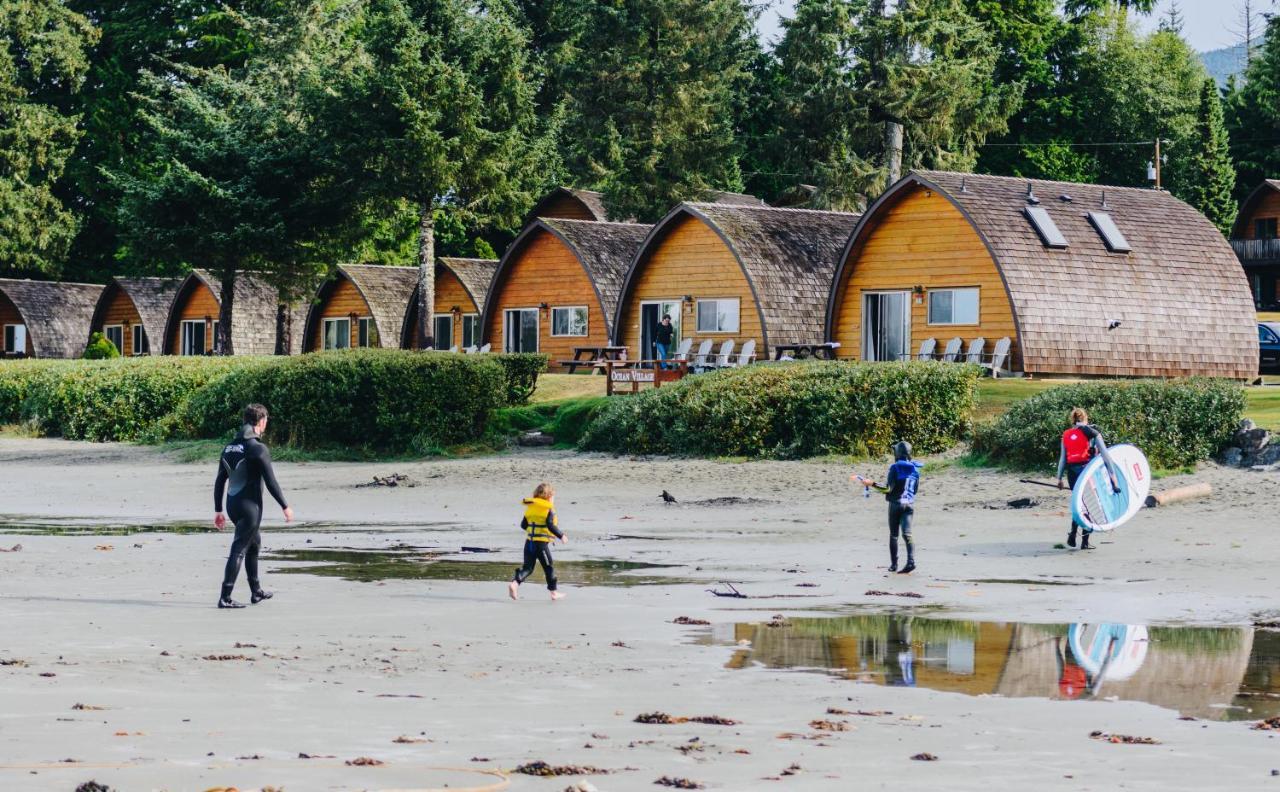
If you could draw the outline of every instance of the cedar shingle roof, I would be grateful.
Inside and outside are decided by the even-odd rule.
[[[1253,377],[1259,368],[1255,310],[1245,276],[1228,242],[1202,214],[1164,191],[1032,180],[1030,187],[1069,243],[1065,249],[1047,249],[1022,211],[1027,205],[1027,179],[940,172],[914,171],[879,199],[858,229],[859,235],[874,222],[872,215],[881,205],[893,205],[893,196],[921,187],[942,193],[966,215],[989,249],[1004,280],[1012,304],[1025,371],[1035,373],[1135,376],[1215,375],[1243,379]],[[1111,253],[1087,217],[1089,211],[1109,213],[1133,250],[1129,253]],[[1113,320],[1122,324],[1108,331]]]
[[[377,265],[343,265],[338,268],[340,273],[352,282],[365,300],[376,325],[382,348],[400,348],[404,315],[417,286],[418,271],[417,267],[408,267]],[[319,302],[313,307],[310,323],[317,322],[321,307]]]
[[[604,205],[602,193],[596,191],[565,187],[557,187],[541,198],[525,217],[525,226],[542,217],[548,206],[560,199],[569,198],[579,203],[585,212],[597,221],[608,221],[607,211]]]
[[[618,301],[628,267],[652,227],[640,224],[546,219],[540,223],[563,241],[580,261],[597,294],[606,322],[606,332],[611,337]]]
[[[476,305],[480,313],[484,312],[488,289],[499,264],[499,260],[451,257],[439,257],[437,263],[448,269],[457,277]]]
[[[97,327],[102,323],[107,304],[116,289],[124,293],[135,308],[150,339],[157,339],[164,331],[173,301],[185,279],[181,277],[115,277],[103,290],[96,304],[91,327]]]
[[[232,311],[232,342],[234,355],[270,355],[275,353],[277,326],[278,291],[262,277],[252,273],[240,272],[236,275],[234,301]],[[207,271],[196,269],[188,275],[175,295],[165,328],[164,347],[165,354],[175,354],[179,351],[168,347],[178,318],[177,307],[179,302],[194,289],[204,286],[211,290],[215,301],[220,305],[221,279]],[[300,316],[306,305],[293,309],[294,329],[291,341],[291,353],[296,353],[301,347]]]
[[[0,278],[0,289],[14,305],[22,316],[35,358],[79,358],[84,353],[96,303],[104,287],[99,284],[68,283]]]
[[[825,337],[823,320],[834,271],[859,215],[851,213],[716,203],[685,203],[675,209],[655,227],[633,261],[625,280],[630,285],[647,259],[647,253],[664,235],[664,231],[681,217],[692,216],[702,220],[723,239],[740,264],[754,294],[763,319],[764,348],[758,354],[766,358],[770,343],[821,343]]]

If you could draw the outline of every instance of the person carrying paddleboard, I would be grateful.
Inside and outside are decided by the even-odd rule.
[[[1086,410],[1076,406],[1069,414],[1070,427],[1062,433],[1057,473],[1057,486],[1064,489],[1064,472],[1068,486],[1073,490],[1081,473],[1093,458],[1100,454],[1106,462],[1113,489],[1119,489],[1116,479],[1115,466],[1108,452],[1106,444],[1100,431],[1090,424]],[[1090,544],[1091,529],[1078,524],[1073,517],[1067,540],[1068,547],[1076,548],[1077,530],[1082,532],[1081,550],[1094,549]]]
[[[859,481],[864,486],[884,493],[889,505],[888,514],[890,537],[890,572],[898,572],[898,538],[900,533],[905,543],[907,552],[906,564],[898,573],[908,574],[915,570],[912,522],[914,515],[914,505],[920,479],[920,470],[924,465],[911,459],[912,448],[909,442],[900,441],[893,446],[895,461],[887,473],[885,484],[881,486],[856,474],[850,477]]]

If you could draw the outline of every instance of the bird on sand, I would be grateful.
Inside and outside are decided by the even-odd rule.
[[[677,499],[667,491],[663,490],[661,494],[661,497],[667,505],[668,504],[677,503]]]

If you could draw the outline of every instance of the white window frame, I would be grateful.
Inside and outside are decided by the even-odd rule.
[[[480,313],[463,313],[461,321],[461,337],[460,342],[462,347],[478,347],[482,336],[480,324]],[[468,344],[467,335],[468,324],[471,328],[471,337]]]
[[[351,326],[351,321],[349,317],[329,317],[322,319],[322,327],[321,346],[323,350],[328,351],[350,348]],[[346,328],[345,334],[338,336],[345,340],[345,344],[331,347],[328,343],[329,336],[328,329],[331,324],[336,324],[345,322]]]
[[[981,288],[976,286],[958,286],[954,287],[929,288],[926,298],[926,324],[930,326],[977,326],[981,324]],[[935,294],[945,292],[953,293],[951,312],[953,320],[955,316],[955,301],[954,292],[971,291],[976,294],[976,310],[974,321],[946,321],[948,322],[934,321],[933,316],[932,302]]]
[[[514,307],[503,309],[503,331],[502,348],[505,353],[519,352],[519,350],[509,350],[507,347],[509,337],[508,330],[508,325],[511,313],[516,313],[533,312],[535,319],[535,346],[533,353],[537,353],[541,350],[540,337],[541,329],[540,325],[541,321],[541,311],[536,307]]]
[[[202,356],[206,354],[208,349],[207,324],[204,319],[185,319],[180,321],[180,355],[191,356]],[[188,334],[187,330],[188,326],[198,326],[200,327],[202,346],[198,351],[193,351],[188,344]]]
[[[114,324],[112,325],[104,325],[103,330],[103,336],[117,347],[117,352],[121,355],[125,354],[124,345],[124,324]],[[111,339],[111,332],[113,330],[118,332],[119,336],[119,343]]]
[[[146,332],[143,325],[139,324],[132,326],[131,340],[132,356],[143,356],[148,354],[148,349]]]
[[[736,334],[741,332],[741,298],[701,298],[696,301],[695,310],[695,331],[697,335]],[[736,324],[731,328],[720,328],[720,313],[717,305],[722,302],[732,302],[737,306],[736,317]],[[704,329],[701,319],[703,308],[707,304],[715,304],[716,329],[712,330]]]
[[[25,354],[26,348],[26,329],[25,324],[20,323],[4,325],[4,335],[0,339],[4,344],[4,352],[8,355],[14,355]],[[10,328],[13,328],[13,338],[14,342],[12,346],[9,343]]]
[[[438,313],[433,318],[433,336],[435,345],[434,348],[439,351],[447,351],[454,346],[453,342],[454,330],[454,321],[451,313]],[[448,329],[448,334],[447,341],[442,339],[439,331],[441,327],[441,322],[445,322]]]
[[[551,337],[585,337],[589,336],[589,307],[585,305],[573,305],[571,306],[556,306],[551,308]],[[560,333],[556,332],[556,313],[559,311],[582,311],[582,332],[566,332]],[[569,329],[572,330],[572,315],[570,315]]]
[[[372,317],[357,317],[357,341],[356,346],[360,348],[368,348],[374,346],[373,341],[376,335]]]

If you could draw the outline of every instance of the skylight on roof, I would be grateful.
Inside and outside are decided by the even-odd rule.
[[[1036,206],[1030,206],[1023,209],[1026,215],[1032,224],[1045,246],[1052,248],[1066,248],[1068,243],[1065,237],[1058,228],[1046,209]]]
[[[1131,247],[1108,213],[1090,211],[1087,216],[1101,236],[1111,252],[1131,252]]]

